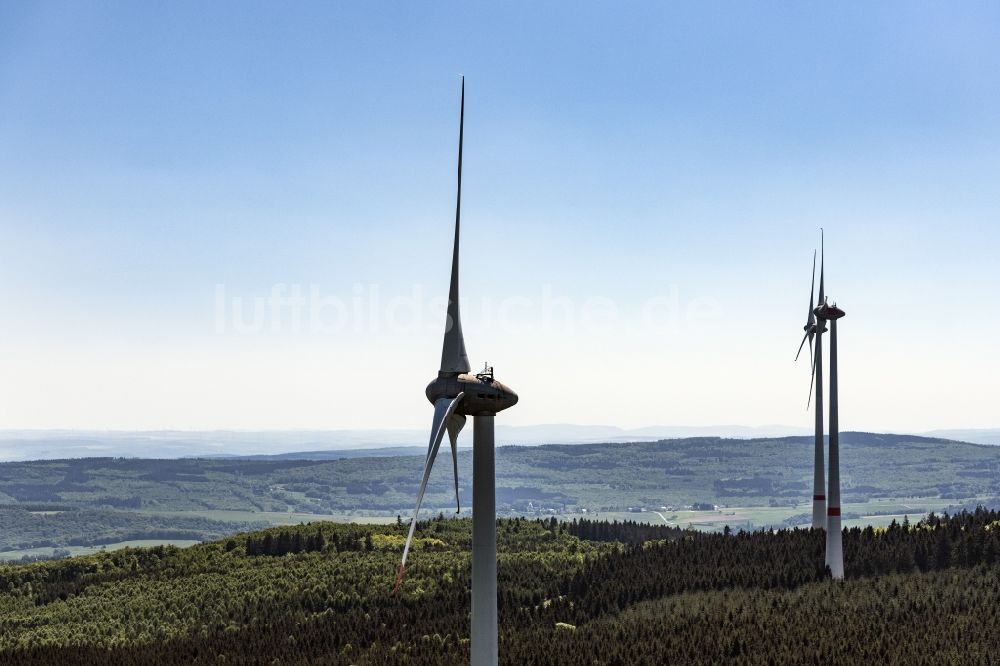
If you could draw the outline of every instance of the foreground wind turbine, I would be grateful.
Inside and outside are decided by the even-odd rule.
[[[813,274],[807,322],[803,328],[805,333],[796,356],[797,361],[807,340],[809,341],[812,359],[812,369],[809,399],[811,403],[814,386],[816,391],[814,447],[814,473],[812,523],[813,529],[824,529],[826,525],[826,506],[824,460],[824,437],[823,408],[822,335],[826,330],[821,321],[817,323],[815,312],[814,294],[815,290],[815,267],[816,257],[814,251],[813,266]],[[825,298],[822,241],[821,235],[821,270],[819,299],[822,304]],[[815,349],[812,348],[815,337]]]
[[[471,663],[475,666],[493,666],[498,662],[496,535],[494,448],[494,418],[496,413],[517,403],[519,397],[511,389],[494,379],[492,368],[471,375],[461,324],[459,308],[459,251],[463,136],[464,132],[464,76],[461,101],[456,215],[449,300],[440,369],[437,378],[428,385],[425,392],[434,409],[429,445],[414,513],[396,579],[396,590],[400,586],[431,469],[446,431],[450,440],[455,478],[456,502],[458,497],[457,437],[468,416],[473,416],[473,495]]]

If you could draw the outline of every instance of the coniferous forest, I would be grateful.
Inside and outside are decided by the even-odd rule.
[[[831,582],[823,565],[824,536],[819,531],[793,530],[705,534],[634,523],[513,519],[498,521],[501,661],[508,664],[859,664],[995,664],[1000,627],[1000,512],[979,510],[879,528],[845,530],[846,582]],[[318,523],[256,532],[184,549],[166,546],[118,551],[58,561],[0,567],[0,664],[456,664],[468,661],[470,521],[439,518],[422,523],[402,588],[393,595],[393,580],[407,526]]]

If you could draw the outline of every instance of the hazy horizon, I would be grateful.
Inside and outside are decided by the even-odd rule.
[[[424,451],[428,434],[424,428],[406,429],[314,430],[169,430],[147,431],[69,430],[18,430],[0,429],[0,462],[90,457],[169,458],[225,456],[263,456],[310,452],[339,452],[409,449]],[[611,426],[568,424],[547,424],[516,426],[500,424],[496,427],[497,445],[535,446],[549,444],[575,445],[580,444],[637,442],[705,437],[719,437],[724,439],[765,440],[789,437],[811,438],[813,429],[776,425],[753,427],[735,425],[695,427],[689,426],[649,426],[630,430]],[[923,432],[887,433],[882,434],[934,437],[983,445],[1000,445],[1000,428],[988,429],[941,429]],[[459,438],[459,447],[471,449],[472,435],[464,431]]]

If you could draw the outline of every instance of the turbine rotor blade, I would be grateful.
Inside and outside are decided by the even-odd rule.
[[[460,512],[458,473],[457,446],[457,438],[466,422],[466,416],[459,414],[452,414],[447,423],[447,428],[452,452],[456,503],[456,514]]]
[[[823,229],[821,227],[821,236],[820,273],[820,282],[818,302],[817,306],[822,307],[825,303],[826,299],[824,285],[824,244],[825,242]]]
[[[815,316],[814,311],[815,307],[814,303],[815,289],[815,284],[816,252],[814,251],[812,274],[812,281],[810,293],[810,303],[807,321],[809,325],[815,324]]]
[[[810,335],[810,347],[812,359],[811,376],[809,394],[807,402],[807,411],[811,405],[811,397],[812,397],[815,379],[816,368],[818,347],[814,351],[813,346],[813,337]]]
[[[465,394],[460,392],[454,399],[442,398],[435,402],[428,454],[426,459],[422,478],[417,497],[416,505],[404,548],[401,563],[396,578],[394,593],[398,590],[402,582],[405,565],[416,527],[420,509],[434,461],[447,428],[447,423]]]
[[[464,129],[464,76],[462,82],[458,160],[456,214],[450,289],[440,371],[444,373],[468,373],[471,368],[465,346],[460,317],[459,298],[459,262],[462,160]]]
[[[811,405],[811,398],[813,394],[813,390],[815,381],[815,363],[814,361],[812,371],[808,398],[807,403],[807,411]]]
[[[810,332],[808,330],[804,335],[797,353],[795,358],[796,362],[807,340],[810,340],[810,348],[811,344]]]

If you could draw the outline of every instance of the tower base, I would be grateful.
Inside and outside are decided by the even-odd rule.
[[[828,513],[827,520],[828,522],[826,534],[826,564],[830,569],[832,578],[836,580],[842,580],[844,577],[844,571],[841,517],[838,508],[835,515]]]

